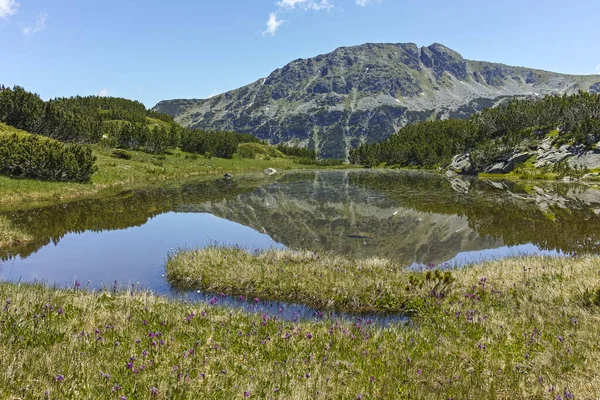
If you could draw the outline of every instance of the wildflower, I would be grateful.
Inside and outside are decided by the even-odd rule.
[[[244,393],[244,397],[250,397],[251,394],[250,391],[245,391]]]
[[[157,396],[158,394],[158,389],[154,387],[150,388],[150,395],[153,396]]]
[[[307,339],[312,340],[313,336],[312,333],[307,333],[306,336]]]
[[[422,375],[422,370],[420,369],[418,369],[417,372],[418,375]]]
[[[260,302],[260,300],[257,296],[254,300],[255,305],[256,304]]]
[[[62,375],[57,375],[55,378],[55,379],[57,382],[61,382],[64,381],[65,378],[64,375],[60,374]]]
[[[121,390],[122,388],[122,386],[118,384],[115,384],[112,389],[113,392],[117,392]]]
[[[370,382],[374,383],[376,380],[377,379],[373,376],[370,377]]]

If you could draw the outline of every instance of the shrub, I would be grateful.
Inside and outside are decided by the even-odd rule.
[[[112,152],[111,156],[115,158],[123,159],[128,160],[132,159],[133,155],[132,153],[126,150],[122,149],[116,149]]]
[[[42,180],[55,181],[88,182],[92,174],[98,169],[94,165],[96,159],[93,155],[90,148],[79,145],[67,145],[55,140],[36,135],[20,134],[15,133],[1,136],[0,147],[0,173],[18,177],[24,177]]]
[[[329,166],[339,166],[343,164],[345,160],[335,159],[330,159],[318,160],[306,158],[301,158],[296,161],[296,163],[303,165],[307,165],[324,166],[322,167]]]
[[[289,156],[293,156],[301,158],[310,159],[316,160],[317,156],[315,151],[307,148],[296,146],[289,146],[280,144],[275,147],[282,153]]]
[[[233,132],[206,132],[199,130],[185,130],[181,132],[181,149],[191,153],[204,154],[210,153],[212,156],[222,158],[231,158],[236,151],[239,144],[252,142],[257,143],[260,141],[252,135]]]
[[[239,157],[252,159],[257,158],[261,158],[266,159],[267,157],[271,157],[275,158],[280,157],[284,157],[284,154],[277,149],[273,147],[266,145],[258,143],[240,143],[237,148],[237,153]]]

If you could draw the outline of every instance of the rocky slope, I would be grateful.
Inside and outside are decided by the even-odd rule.
[[[464,117],[514,96],[541,96],[554,93],[571,93],[581,90],[600,93],[600,76],[574,76],[486,62],[466,60],[458,53],[440,44],[420,48],[413,44],[370,44],[339,48],[331,53],[308,59],[298,59],[247,86],[207,99],[186,99],[161,101],[153,109],[171,115],[184,126],[212,130],[233,130],[251,134],[274,143],[295,141],[315,149],[324,157],[346,157],[350,148],[364,141],[378,141],[390,135],[406,124],[431,118]]]

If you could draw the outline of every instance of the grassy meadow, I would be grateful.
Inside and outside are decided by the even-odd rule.
[[[32,285],[0,283],[0,397],[10,399],[24,398],[79,399],[222,399],[249,398],[270,399],[479,399],[484,398],[595,399],[600,391],[600,259],[596,257],[551,258],[531,257],[492,262],[452,271],[452,285],[441,294],[426,283],[428,271],[408,272],[402,282],[414,288],[389,291],[393,304],[410,304],[411,323],[380,326],[363,319],[355,322],[327,317],[295,322],[284,321],[272,315],[247,313],[220,305],[218,292],[211,303],[186,304],[143,292],[87,292],[77,285],[61,289]],[[242,292],[254,293],[248,278],[256,285],[269,281],[273,288],[270,298],[305,298],[285,292],[293,289],[309,291],[323,304],[333,288],[305,275],[288,274],[287,263],[308,272],[314,262],[306,255],[245,255],[224,249],[221,255],[235,264],[246,283]],[[361,301],[359,309],[377,299],[359,294],[361,290],[374,294],[373,282],[394,280],[402,273],[367,267],[386,265],[382,260],[364,262],[345,270],[339,267],[351,261],[324,257],[319,266],[340,280],[336,291]],[[246,271],[257,269],[259,264],[245,257],[255,257],[266,263],[263,275]],[[273,266],[281,265],[283,272],[272,282]],[[285,280],[307,280],[306,287]],[[222,281],[230,281],[226,272]],[[202,262],[201,253],[194,261]]]

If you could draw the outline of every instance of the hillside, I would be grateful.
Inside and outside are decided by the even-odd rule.
[[[369,44],[340,48],[330,53],[312,58],[296,60],[251,84],[208,99],[185,99],[161,101],[154,107],[154,111],[171,115],[184,126],[209,130],[230,130],[252,134],[271,143],[297,142],[314,149],[323,157],[346,158],[351,148],[362,143],[380,141],[409,123],[446,117],[465,118],[486,107],[493,106],[511,97],[535,97],[550,94],[569,94],[582,90],[594,93],[600,92],[600,76],[575,76],[481,61],[466,60],[458,53],[440,44],[420,48],[413,44]]]

